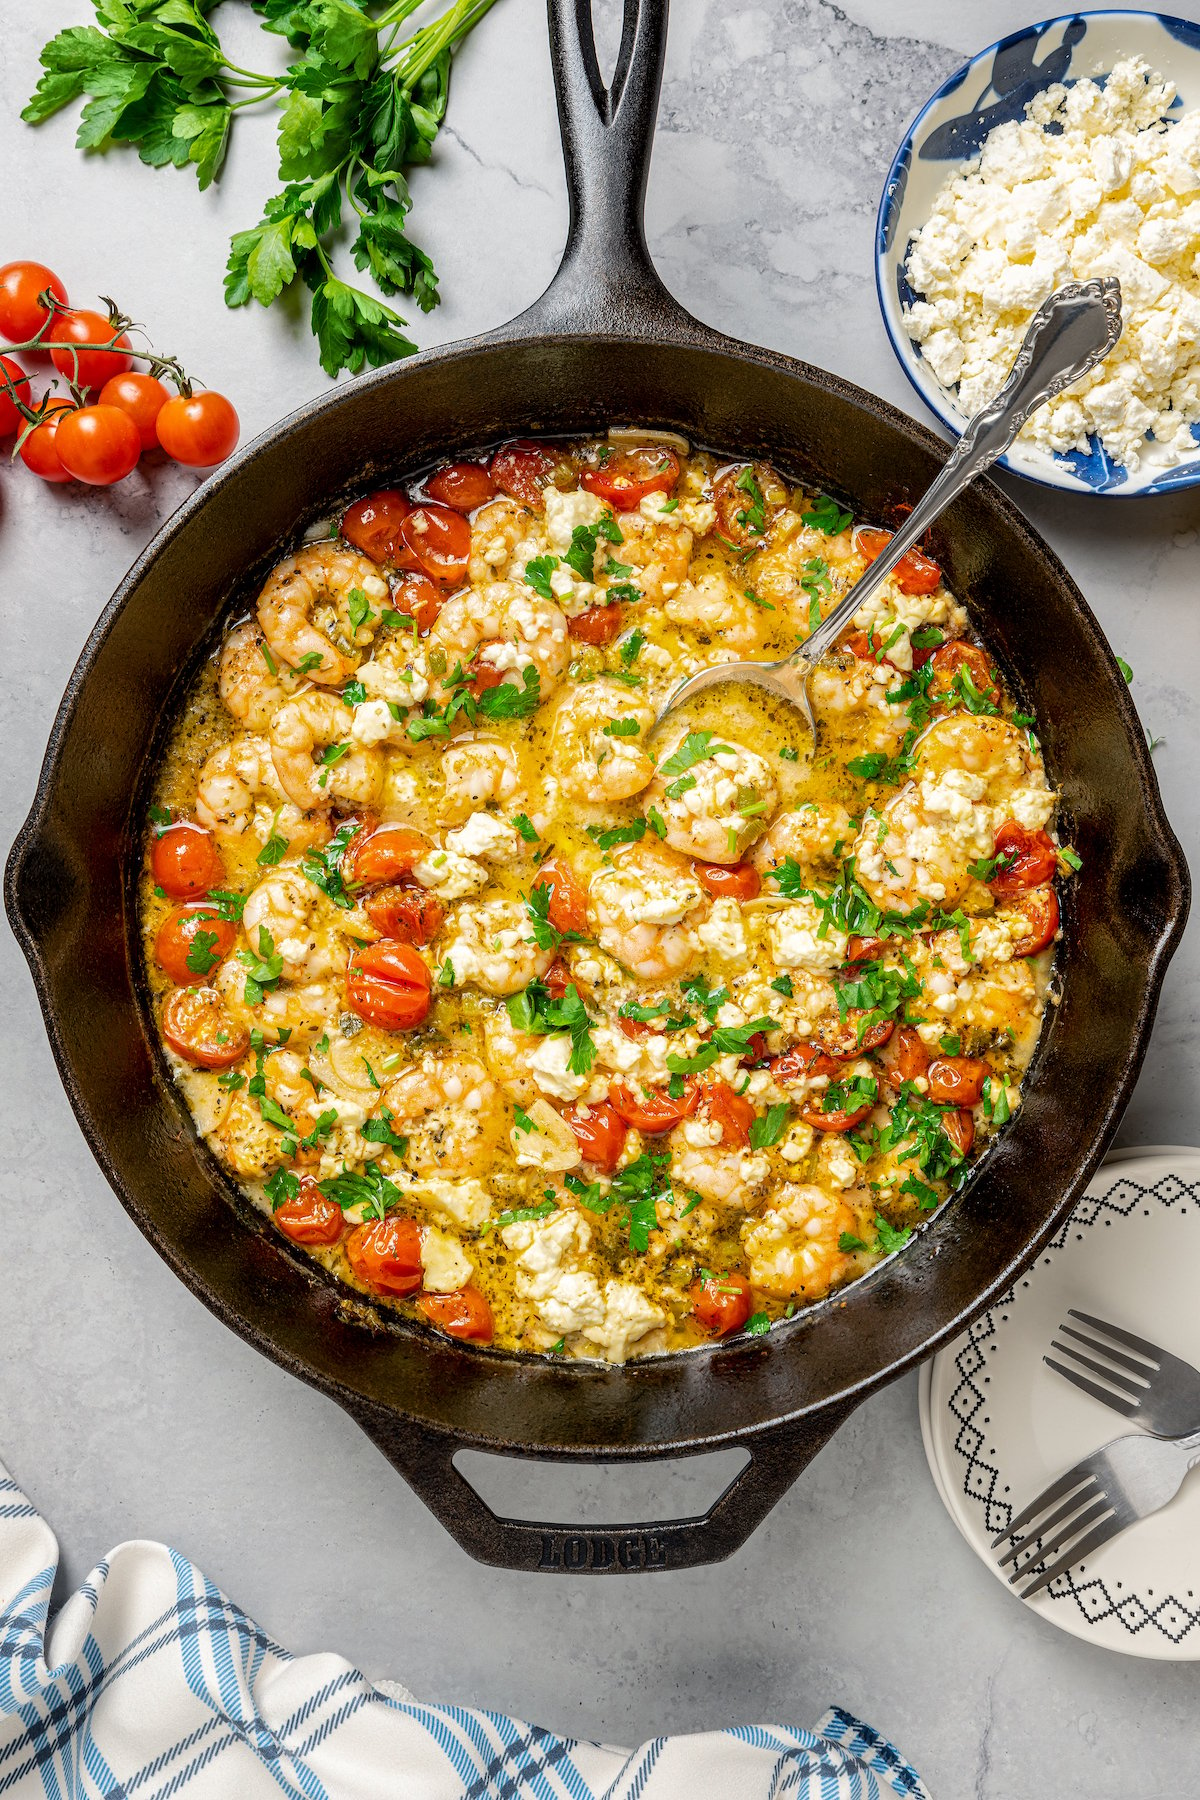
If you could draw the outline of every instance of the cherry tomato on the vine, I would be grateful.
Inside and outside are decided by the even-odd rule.
[[[51,325],[46,339],[51,345],[51,359],[58,372],[79,387],[99,389],[112,377],[131,368],[130,341],[124,333],[114,336],[114,329],[107,316],[88,309],[73,309],[58,314]],[[113,346],[94,350],[72,350],[69,346],[83,343]]]
[[[31,261],[16,261],[0,267],[0,335],[12,343],[23,343],[35,337],[48,316],[47,309],[38,303],[38,296],[48,289],[59,302],[66,305],[67,292],[60,278],[44,264]]]
[[[213,390],[203,390],[189,395],[178,394],[167,400],[158,413],[156,427],[158,441],[166,453],[183,466],[201,469],[213,468],[230,455],[236,446],[240,435],[240,423],[235,409],[225,396]]]
[[[31,394],[29,377],[15,358],[0,355],[0,436],[5,436],[19,429],[23,421],[17,402],[29,405]]]
[[[154,840],[151,851],[151,871],[154,882],[173,898],[191,898],[221,886],[225,878],[224,868],[211,833],[201,825],[187,821],[179,821],[163,829]]]
[[[22,442],[18,453],[22,461],[31,471],[45,481],[53,483],[66,483],[73,479],[61,463],[57,448],[57,430],[63,415],[75,410],[71,400],[51,398],[47,404],[44,413],[45,422],[36,426]]]
[[[55,444],[60,462],[69,475],[88,485],[111,485],[127,476],[137,464],[141,451],[141,443],[137,427],[125,412],[111,405],[95,404],[76,410],[63,419],[57,430]]]
[[[117,408],[130,418],[138,432],[142,450],[157,448],[159,443],[156,427],[158,415],[169,398],[168,390],[160,380],[148,374],[130,371],[112,377],[106,381],[99,394],[100,404]]]

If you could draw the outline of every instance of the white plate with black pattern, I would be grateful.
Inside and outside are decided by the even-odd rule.
[[[938,1493],[967,1542],[1007,1587],[1007,1575],[997,1565],[990,1542],[1029,1500],[1082,1456],[1136,1427],[1047,1368],[1041,1360],[1070,1306],[1110,1320],[1167,1347],[1200,1368],[1200,1149],[1155,1147],[1114,1153],[1036,1263],[994,1307],[922,1369],[919,1390],[922,1437]],[[1123,1533],[1026,1604],[1049,1622],[1100,1647],[1142,1657],[1182,1661],[1200,1660],[1200,1472],[1193,1472],[1169,1506]]]

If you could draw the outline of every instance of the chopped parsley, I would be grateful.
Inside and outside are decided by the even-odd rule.
[[[238,958],[248,970],[243,991],[246,1005],[256,1005],[260,1003],[266,990],[275,987],[282,975],[284,958],[276,950],[273,938],[265,925],[260,925],[258,933],[258,950],[257,955],[247,950],[238,951]]]
[[[219,939],[218,932],[198,929],[191,940],[186,958],[186,966],[193,973],[205,977],[221,959],[216,950]]]
[[[846,529],[852,521],[852,514],[844,510],[829,496],[822,493],[813,500],[807,510],[801,513],[802,522],[828,536],[836,536]]]
[[[389,1108],[383,1107],[378,1116],[366,1120],[361,1130],[361,1134],[366,1141],[384,1144],[398,1156],[403,1157],[407,1152],[409,1139],[396,1133],[393,1128],[394,1116]]]
[[[277,866],[286,855],[290,846],[290,841],[273,829],[256,858],[258,864],[268,866]]]
[[[787,1102],[770,1105],[766,1114],[755,1119],[750,1127],[749,1139],[751,1150],[761,1150],[777,1144],[784,1135],[791,1109]]]
[[[353,1172],[344,1164],[341,1173],[317,1184],[320,1192],[340,1206],[344,1210],[361,1207],[366,1218],[383,1219],[389,1209],[401,1203],[401,1194],[396,1185],[385,1177],[376,1162],[366,1162],[360,1172]]]
[[[639,720],[631,716],[627,716],[613,720],[603,728],[603,735],[619,738],[632,737],[640,735],[641,727]]]
[[[559,565],[559,557],[551,555],[545,555],[531,559],[526,563],[524,571],[524,580],[541,598],[551,601],[555,598],[550,578]]]
[[[554,1000],[543,982],[536,981],[506,1000],[506,1010],[515,1029],[532,1035],[551,1035],[565,1032],[570,1036],[572,1048],[567,1067],[572,1074],[585,1075],[591,1070],[596,1050],[590,1032],[591,1022],[577,987],[571,982],[560,1000]]]
[[[537,842],[539,838],[539,833],[525,813],[521,812],[512,817],[511,823],[525,841],[530,843]]]
[[[636,661],[640,652],[646,641],[645,635],[640,627],[634,629],[627,638],[622,641],[618,647],[619,658],[624,669],[629,670]]]
[[[554,1198],[549,1198],[530,1207],[512,1209],[501,1213],[494,1218],[486,1221],[481,1228],[481,1235],[485,1235],[494,1230],[498,1230],[515,1223],[535,1222],[550,1216],[558,1210]]]
[[[713,742],[715,734],[710,730],[690,731],[677,749],[660,765],[659,772],[662,776],[672,777],[681,775],[709,757],[722,752],[729,753],[729,746]]]
[[[751,466],[747,465],[741,472],[734,483],[735,488],[748,496],[749,504],[736,513],[737,522],[743,526],[748,533],[761,536],[765,530],[765,505],[763,493]]]
[[[605,851],[621,845],[641,842],[647,828],[645,819],[639,818],[626,824],[605,829],[594,826],[587,827],[588,834],[601,850]]]

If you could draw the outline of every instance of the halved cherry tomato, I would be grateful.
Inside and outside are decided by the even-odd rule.
[[[692,1284],[689,1293],[697,1323],[705,1330],[716,1336],[723,1336],[740,1329],[749,1317],[752,1307],[752,1298],[749,1280],[741,1273],[712,1274]]]
[[[656,1135],[669,1131],[695,1112],[698,1101],[698,1091],[694,1086],[676,1100],[664,1091],[649,1090],[640,1096],[624,1083],[614,1083],[610,1089],[609,1100],[619,1115],[626,1123],[645,1135]]]
[[[727,896],[742,901],[752,900],[761,892],[762,881],[758,872],[750,862],[724,865],[692,860],[692,870],[703,887],[713,896]]]
[[[549,888],[547,915],[549,922],[558,932],[586,933],[588,916],[586,891],[565,862],[552,861],[542,865],[532,884],[534,889]]]
[[[167,996],[162,1013],[163,1036],[168,1045],[193,1066],[209,1069],[224,1069],[239,1061],[249,1048],[250,1030],[233,1018],[217,989],[204,987],[177,987]]]
[[[82,388],[101,388],[108,379],[131,368],[130,342],[124,332],[114,338],[113,328],[107,316],[87,309],[73,309],[56,314],[44,341],[52,346],[51,359],[57,371]],[[113,344],[112,348],[78,351],[66,347],[80,343]]]
[[[567,965],[560,959],[556,959],[541,979],[552,1000],[561,1000],[565,995],[567,988],[571,983],[571,976]]]
[[[66,483],[72,479],[59,458],[56,441],[57,429],[63,415],[74,410],[73,402],[65,399],[50,399],[43,414],[45,422],[36,426],[21,443],[18,453],[23,463],[35,474],[45,481],[53,483]]]
[[[48,289],[61,304],[67,304],[67,292],[60,278],[45,265],[31,261],[15,261],[0,268],[0,335],[14,343],[21,343],[35,337],[48,316],[48,309],[39,303],[39,295]]]
[[[997,899],[1011,899],[1026,889],[1040,886],[1050,881],[1057,868],[1057,851],[1052,841],[1043,830],[1028,830],[1014,819],[1003,821],[995,835],[993,857],[1005,857],[1004,866],[998,868],[988,884]]]
[[[979,1102],[985,1081],[994,1073],[989,1063],[981,1059],[959,1056],[938,1056],[931,1061],[926,1072],[929,1099],[938,1104],[951,1104],[961,1108],[973,1106]]]
[[[836,1133],[848,1131],[863,1120],[873,1110],[873,1103],[869,1101],[852,1110],[834,1108],[826,1111],[818,1104],[813,1104],[803,1109],[801,1116],[814,1130]]]
[[[163,383],[149,374],[130,371],[112,377],[106,381],[99,394],[99,404],[115,407],[126,414],[134,424],[143,450],[156,448],[160,445],[155,421],[170,397]]]
[[[998,675],[988,655],[978,646],[963,640],[954,640],[940,646],[932,655],[933,676],[930,685],[930,692],[941,695],[950,689],[960,669],[966,669],[975,688],[981,694],[996,696],[999,690]]]
[[[372,830],[365,836],[356,835],[351,841],[344,859],[344,870],[348,879],[357,885],[372,886],[381,883],[393,883],[408,875],[416,863],[426,855],[430,848],[428,840],[415,830],[403,826],[389,825]]]
[[[765,540],[765,533],[774,514],[786,499],[786,492],[775,473],[768,465],[757,463],[736,465],[723,471],[714,482],[712,497],[718,516],[718,528],[722,536],[736,545],[761,545]],[[755,483],[763,503],[761,525],[755,516],[756,500],[751,481]]]
[[[1023,915],[1027,925],[1027,932],[1013,944],[1013,957],[1020,958],[1032,956],[1047,946],[1053,939],[1059,927],[1060,919],[1059,904],[1053,887],[1045,886],[1021,894],[1011,904],[1012,909]]]
[[[153,882],[173,898],[189,898],[221,886],[225,878],[225,871],[211,833],[200,825],[186,821],[179,821],[162,830],[153,841],[151,852],[151,870]]]
[[[941,583],[942,573],[938,564],[914,548],[902,556],[892,575],[901,592],[908,596],[933,593]],[[855,545],[867,563],[873,562],[889,544],[894,533],[878,528],[860,527],[855,535]]]
[[[882,1046],[891,1038],[895,1025],[894,1019],[879,1020],[863,1029],[862,1022],[868,1015],[864,1009],[849,1008],[844,1018],[823,1020],[818,1023],[815,1034],[821,1046],[831,1055],[840,1059],[852,1059]]]
[[[968,1154],[973,1144],[975,1133],[975,1124],[972,1112],[966,1109],[944,1113],[942,1117],[942,1128],[951,1142],[964,1156]]]
[[[738,1059],[742,1067],[755,1068],[764,1066],[770,1061],[766,1034],[757,1031],[749,1038],[745,1053]]]
[[[505,671],[497,667],[493,663],[480,661],[480,653],[476,652],[470,663],[468,663],[466,673],[470,675],[470,690],[477,699],[482,693],[503,684],[505,677]]]
[[[428,968],[412,945],[386,939],[365,946],[352,957],[347,974],[346,997],[348,1008],[366,1022],[391,1031],[410,1030],[422,1023],[430,1008],[431,978]]]
[[[627,1138],[627,1126],[613,1104],[606,1100],[593,1103],[575,1103],[563,1109],[562,1116],[574,1133],[584,1160],[604,1172],[610,1172],[616,1168]]]
[[[479,463],[466,461],[448,464],[434,473],[426,483],[426,489],[432,500],[464,513],[469,513],[490,501],[495,493],[495,484],[487,467]]]
[[[141,453],[141,443],[137,428],[125,412],[113,406],[95,404],[83,407],[67,415],[57,429],[55,445],[61,464],[68,474],[87,485],[111,485],[125,478],[137,464]]]
[[[769,1066],[774,1080],[785,1085],[822,1077],[834,1078],[838,1070],[837,1061],[818,1044],[803,1040],[772,1060]]]
[[[155,427],[159,443],[165,452],[181,466],[206,470],[216,466],[232,454],[239,440],[240,424],[237,412],[226,396],[214,390],[209,389],[189,394],[180,393],[169,398],[158,413]]]
[[[540,445],[528,440],[515,440],[500,449],[491,460],[490,473],[495,485],[527,507],[537,509],[543,506],[543,491],[555,466],[555,458]]]
[[[570,635],[580,641],[595,646],[603,646],[613,641],[622,629],[623,619],[619,603],[612,603],[589,608],[568,618],[568,630]]]
[[[400,524],[400,540],[414,560],[429,578],[445,586],[457,586],[466,576],[471,543],[471,527],[462,514],[449,507],[435,503],[427,503],[414,508]]]
[[[213,969],[232,951],[237,935],[236,927],[230,920],[222,919],[207,902],[191,902],[173,910],[160,926],[155,943],[155,957],[161,968],[178,987],[204,985]]]
[[[852,934],[848,938],[845,959],[847,963],[855,963],[870,960],[876,960],[886,952],[886,941],[878,937]]]
[[[344,1217],[341,1207],[323,1194],[312,1177],[306,1176],[301,1181],[299,1194],[282,1204],[273,1214],[273,1222],[293,1242],[304,1245],[332,1245],[338,1241],[344,1227]]]
[[[707,1114],[710,1120],[721,1127],[721,1144],[725,1147],[746,1147],[750,1141],[750,1129],[757,1115],[754,1106],[725,1082],[717,1080],[702,1085],[699,1089],[698,1098],[699,1109]]]
[[[17,401],[29,406],[31,395],[30,379],[14,357],[0,355],[0,436],[5,436],[17,430],[24,421],[18,408]]]
[[[678,481],[680,469],[678,457],[665,446],[636,448],[611,454],[598,468],[585,470],[580,477],[580,486],[603,499],[617,510],[634,511],[648,494],[655,492],[669,493]]]
[[[401,576],[393,592],[391,607],[399,614],[415,619],[420,634],[428,633],[436,620],[446,597],[425,574],[407,572]]]
[[[426,945],[436,937],[445,921],[445,906],[435,895],[421,887],[392,884],[384,887],[363,899],[364,908],[373,925],[387,938],[414,945]]]
[[[411,1294],[421,1287],[424,1276],[421,1254],[422,1228],[411,1218],[393,1215],[381,1220],[372,1220],[357,1227],[345,1244],[346,1254],[355,1275],[367,1285],[383,1293],[400,1296]]]
[[[343,515],[339,531],[345,539],[377,563],[395,563],[403,547],[399,533],[401,524],[413,509],[411,501],[399,489],[385,489],[372,492],[352,504]]]
[[[494,1335],[494,1321],[489,1303],[479,1289],[469,1286],[450,1293],[425,1293],[416,1302],[431,1324],[456,1340],[490,1343]]]
[[[907,1025],[901,1025],[898,1029],[887,1069],[887,1078],[893,1086],[898,1086],[907,1081],[914,1081],[926,1074],[932,1059],[931,1054],[915,1028]]]

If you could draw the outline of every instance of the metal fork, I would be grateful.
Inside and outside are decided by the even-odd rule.
[[[1071,1308],[1067,1316],[1091,1328],[1093,1336],[1065,1322],[1058,1329],[1069,1342],[1053,1341],[1051,1347],[1076,1366],[1068,1366],[1048,1355],[1043,1358],[1049,1367],[1097,1400],[1161,1437],[1176,1438],[1200,1430],[1200,1371],[1164,1349],[1113,1324]],[[1090,1370],[1094,1380],[1080,1371]]]
[[[1013,1585],[1040,1570],[1019,1597],[1029,1599],[1060,1575],[1135,1522],[1161,1509],[1175,1496],[1189,1470],[1200,1460],[1200,1431],[1185,1438],[1169,1439],[1130,1434],[1100,1448],[1048,1486],[992,1542],[993,1551],[1009,1539],[1009,1549],[998,1559],[1001,1568],[1013,1564],[1009,1580]]]

